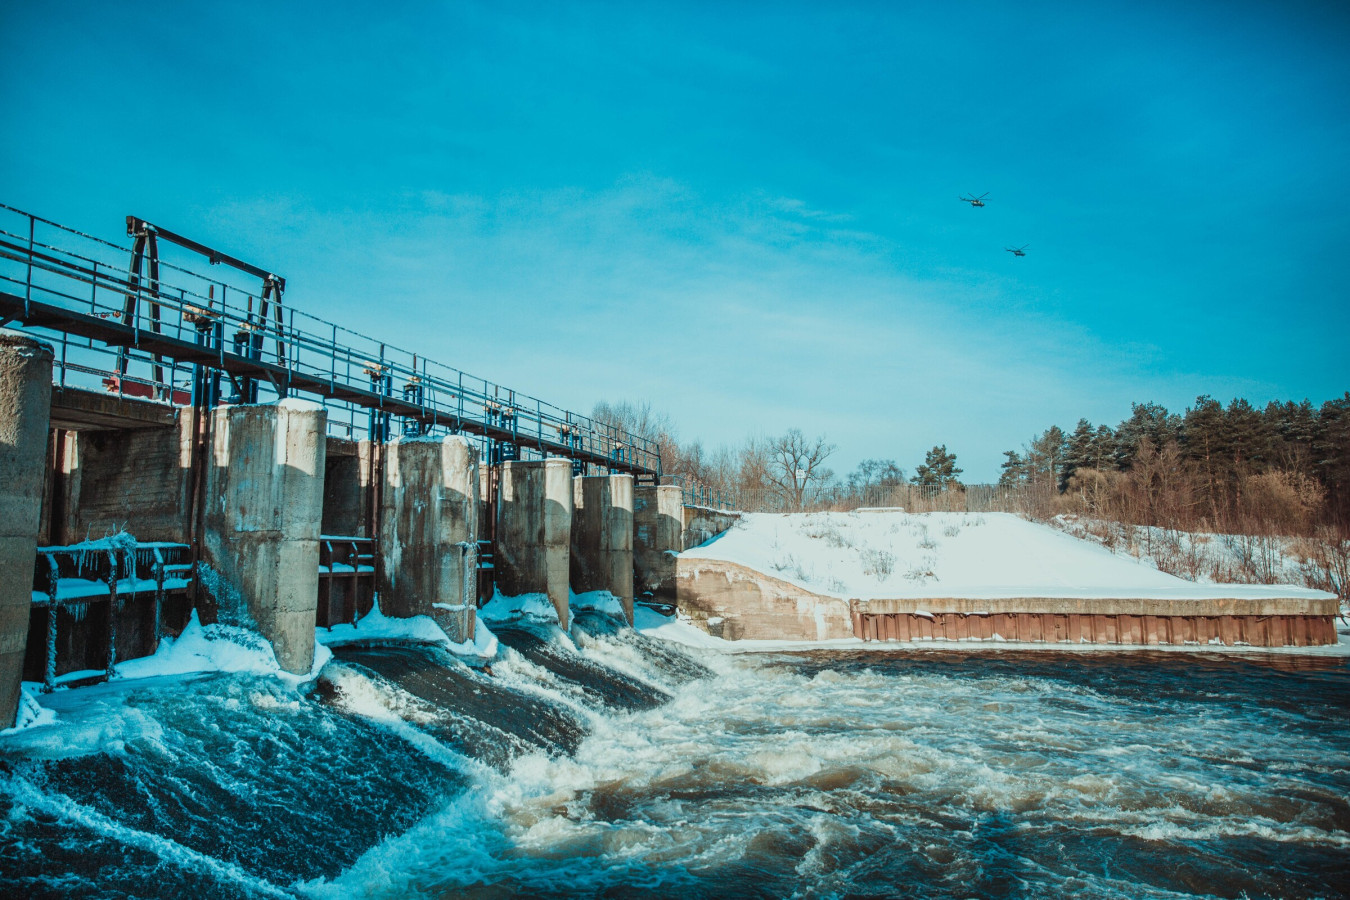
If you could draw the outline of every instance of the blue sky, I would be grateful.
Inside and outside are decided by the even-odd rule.
[[[929,446],[945,442],[972,481],[996,479],[1002,454],[1052,424],[1118,423],[1136,400],[1182,409],[1198,396],[1325,400],[1350,390],[1350,293],[1344,284],[1350,226],[1350,15],[1342,4],[827,4],[469,3],[132,5],[59,3],[0,6],[0,200],[85,231],[118,239],[131,212],[286,275],[289,304],[569,408],[587,412],[597,400],[647,400],[672,417],[682,438],[714,445],[797,427],[835,442],[841,475],[865,457],[892,457],[911,472]],[[988,192],[986,209],[960,204],[958,194]],[[1021,260],[1002,248],[1030,244]]]

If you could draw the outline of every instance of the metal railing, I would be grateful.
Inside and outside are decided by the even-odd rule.
[[[368,612],[375,592],[375,546],[372,538],[322,535],[319,539],[319,565],[318,598],[316,610],[316,626],[329,628],[337,624],[355,624],[362,614]]]
[[[330,435],[386,439],[401,424],[404,434],[463,433],[536,456],[564,456],[616,471],[659,476],[661,463],[656,442],[488,381],[288,307],[274,318],[265,317],[261,286],[242,285],[238,274],[217,275],[159,260],[151,279],[132,271],[132,248],[80,232],[0,203],[0,325],[12,321],[55,345],[57,382],[180,404],[202,386],[194,377],[198,366],[231,377],[235,392],[224,400],[253,403],[298,394],[317,400],[329,409]],[[240,396],[241,385],[255,385],[256,396]]]
[[[107,540],[68,546],[39,547],[36,551],[32,598],[32,608],[47,611],[43,675],[44,690],[50,691],[55,687],[57,675],[57,629],[60,611],[77,621],[83,621],[93,604],[106,604],[107,620],[106,636],[107,644],[103,671],[96,676],[100,681],[112,675],[117,661],[117,614],[125,601],[152,596],[154,605],[152,654],[162,635],[163,606],[168,594],[185,592],[191,587],[193,578],[188,544]]]
[[[681,487],[682,501],[685,506],[696,506],[717,509],[733,509],[733,495],[729,492],[711,487],[698,481],[683,475],[665,477],[666,483],[677,485]]]

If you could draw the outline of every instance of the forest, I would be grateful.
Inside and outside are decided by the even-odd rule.
[[[668,418],[645,404],[598,404],[593,416],[659,441],[667,478],[685,486],[688,502],[752,511],[787,512],[898,506],[911,510],[1006,511],[1049,522],[1112,547],[1122,541],[1166,570],[1189,577],[1261,581],[1301,575],[1303,581],[1345,593],[1350,574],[1350,392],[1316,406],[1309,401],[1272,401],[1262,408],[1238,397],[1225,405],[1205,394],[1179,414],[1155,403],[1133,403],[1130,416],[1114,427],[1080,419],[1070,432],[1052,425],[1019,448],[1006,450],[998,485],[964,485],[956,454],[943,445],[932,447],[911,474],[893,458],[867,458],[848,474],[840,477],[827,464],[837,448],[823,436],[809,437],[796,427],[777,437],[752,436],[739,446],[706,451],[700,442],[680,443]],[[1207,547],[1205,535],[1223,535],[1222,547]]]

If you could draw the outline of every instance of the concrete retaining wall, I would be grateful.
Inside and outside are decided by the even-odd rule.
[[[712,634],[730,640],[750,639],[771,640],[825,640],[854,637],[853,619],[848,601],[818,594],[737,564],[718,560],[680,558],[677,562],[677,600],[679,608]]]
[[[105,537],[127,529],[140,541],[186,541],[188,502],[191,492],[191,416],[180,416],[175,426],[121,430],[90,430],[66,433],[66,457],[63,461],[63,496],[54,505],[64,511],[63,521],[53,522],[53,543],[64,544]]]
[[[690,549],[703,544],[733,527],[740,517],[739,513],[702,507],[683,506],[683,526],[682,549]]]
[[[992,599],[954,597],[848,600],[818,594],[746,567],[720,560],[680,558],[677,563],[678,606],[711,633],[729,639],[818,640],[853,637],[868,640],[912,641],[985,639],[1030,642],[1101,643],[1131,645],[1172,644],[1246,644],[1256,646],[1310,646],[1335,643],[1336,600],[1293,597],[1185,599],[1160,597],[1082,598],[1049,598],[1027,597]]]
[[[371,474],[373,470],[371,465],[372,445],[370,441],[354,441],[329,437],[326,442],[322,533],[328,535],[370,537]]]

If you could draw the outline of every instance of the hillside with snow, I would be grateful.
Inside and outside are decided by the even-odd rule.
[[[1291,585],[1208,584],[1188,581],[1053,528],[1004,513],[907,513],[896,509],[840,513],[784,514],[746,514],[731,530],[681,555],[686,560],[721,560],[745,566],[824,595],[856,599],[956,597],[988,598],[1045,597],[1197,599],[1294,597],[1329,598],[1335,595]]]

